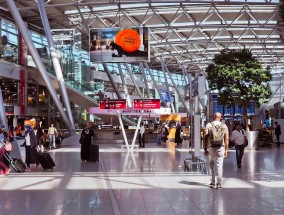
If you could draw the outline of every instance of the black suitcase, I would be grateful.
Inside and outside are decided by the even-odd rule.
[[[91,144],[90,147],[89,161],[92,162],[99,162],[99,145],[97,144]]]
[[[47,149],[49,148],[50,144],[50,142],[48,138],[44,143],[43,141],[43,147]]]
[[[55,168],[55,164],[49,153],[45,152],[40,152],[38,155],[39,161],[41,165],[43,168],[44,169],[53,169],[54,166]]]
[[[15,171],[20,173],[21,172],[25,172],[26,166],[26,164],[19,158],[12,157],[14,158],[12,158],[9,156],[10,155],[5,153],[4,156],[9,162],[10,163],[12,167]]]

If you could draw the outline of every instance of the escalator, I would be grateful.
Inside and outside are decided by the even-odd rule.
[[[75,80],[74,76],[67,76],[65,73],[64,78],[65,84],[69,100],[73,103],[84,109],[88,110],[88,108],[93,107],[99,107],[99,102],[98,97],[96,94],[96,89],[88,83],[82,84],[82,82]],[[35,81],[35,82],[45,86],[45,84],[39,72],[36,68],[30,67],[29,68],[28,78]],[[55,89],[59,93],[60,91],[59,86],[53,69],[48,66],[46,66],[49,76]],[[131,119],[125,116],[122,116],[122,119],[125,124],[132,125],[136,125],[136,123]],[[100,119],[105,122],[109,122],[111,116],[107,115],[95,115]],[[112,125],[119,125],[118,117],[112,117]],[[73,69],[70,71],[74,71],[74,74],[79,68],[73,65]]]

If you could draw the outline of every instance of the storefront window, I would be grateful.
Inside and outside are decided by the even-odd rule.
[[[0,79],[0,84],[2,92],[2,96],[3,96],[4,103],[14,104],[18,104],[18,82],[16,80],[8,79]]]
[[[29,84],[28,87],[28,91],[27,102],[29,106],[34,106],[36,105],[37,95],[37,90],[36,85],[32,84]]]

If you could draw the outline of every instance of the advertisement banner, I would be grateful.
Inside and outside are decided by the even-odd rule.
[[[25,79],[26,72],[25,70],[21,70],[20,73],[20,114],[25,114],[25,109],[26,107],[25,108],[26,98],[26,77]]]
[[[142,27],[138,28],[108,28],[94,29],[90,29],[90,42],[89,40],[90,48],[90,61],[95,63],[104,62],[128,62],[149,61],[149,34],[148,28]]]

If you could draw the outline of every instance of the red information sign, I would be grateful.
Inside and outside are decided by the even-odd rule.
[[[160,109],[160,99],[134,99],[134,109]]]
[[[100,109],[126,109],[126,100],[124,99],[102,99],[104,100],[100,100]]]

